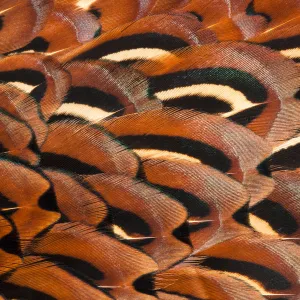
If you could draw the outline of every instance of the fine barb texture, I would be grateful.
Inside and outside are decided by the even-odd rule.
[[[0,300],[262,300],[300,300],[300,5],[300,0],[0,0]]]

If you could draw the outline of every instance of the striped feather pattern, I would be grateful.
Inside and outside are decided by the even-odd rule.
[[[61,300],[85,299],[156,300],[296,300],[300,298],[300,90],[300,4],[299,0],[119,0],[1,0],[0,5],[0,299]]]

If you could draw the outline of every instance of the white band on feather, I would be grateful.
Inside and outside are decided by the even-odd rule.
[[[228,86],[215,84],[197,84],[189,86],[185,87],[179,87],[172,89],[166,90],[161,92],[157,92],[155,95],[159,100],[165,101],[176,98],[187,96],[193,96],[197,95],[207,97],[216,97],[216,98],[224,101],[232,106],[232,111],[222,114],[225,118],[238,112],[257,105],[257,104],[252,102],[247,99],[243,93],[232,88]]]
[[[63,103],[55,113],[55,115],[65,114],[70,115],[71,115],[83,118],[89,121],[98,121],[103,119],[111,115],[116,112],[108,112],[99,108],[90,106],[89,105],[73,103]]]
[[[171,54],[168,51],[156,48],[139,48],[137,49],[125,50],[114,53],[101,57],[101,59],[106,59],[116,61],[122,61],[138,59],[151,59],[162,55]]]

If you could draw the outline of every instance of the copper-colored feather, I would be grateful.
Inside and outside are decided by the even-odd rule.
[[[87,299],[154,300],[298,300],[300,296],[300,74],[299,66],[300,0],[120,0],[1,0],[0,5],[0,299],[57,300]]]

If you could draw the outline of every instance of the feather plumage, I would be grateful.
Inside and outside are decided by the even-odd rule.
[[[76,0],[1,1],[0,5],[0,299],[39,299],[204,300],[297,300],[300,296],[300,235],[300,141],[299,0],[212,0],[124,0],[120,1]]]

